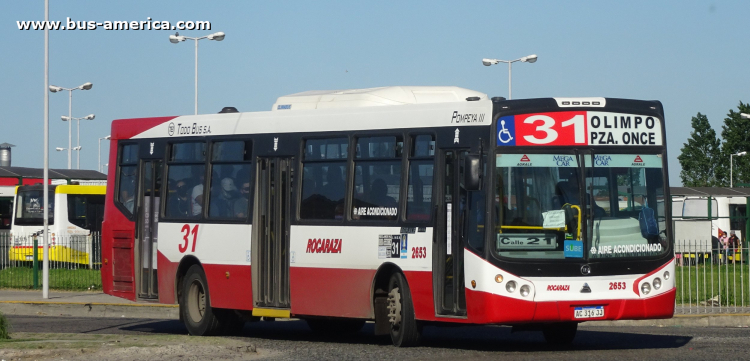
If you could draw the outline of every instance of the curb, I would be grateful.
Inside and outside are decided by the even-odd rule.
[[[161,319],[179,319],[179,306],[175,305],[153,304],[96,303],[74,302],[53,302],[31,301],[0,301],[0,312],[6,315],[35,316],[93,317],[118,318],[138,318]]]
[[[179,305],[145,304],[64,302],[26,301],[0,301],[0,313],[7,315],[31,316],[78,317],[129,318],[137,318],[179,320]],[[586,327],[611,327],[615,326],[636,327],[750,327],[750,314],[744,313],[740,314],[716,314],[676,315],[670,319],[640,320],[594,321],[583,322],[582,325]]]
[[[676,315],[670,319],[638,320],[597,321],[590,321],[582,323],[582,325],[591,326],[623,326],[646,327],[750,327],[750,314],[705,314],[703,315]]]

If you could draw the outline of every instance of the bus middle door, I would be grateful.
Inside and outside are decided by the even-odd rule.
[[[294,158],[268,157],[258,157],[256,165],[254,218],[253,223],[252,260],[253,316],[278,317],[289,317],[290,304],[289,267],[290,201],[291,203]]]
[[[158,227],[160,204],[160,189],[162,181],[162,166],[163,160],[142,160],[141,165],[139,193],[137,199],[136,228],[136,241],[137,263],[136,268],[137,276],[137,297],[143,299],[158,299],[158,291],[157,262]]]
[[[468,191],[463,186],[464,173],[463,164],[464,157],[468,154],[468,150],[460,149],[450,149],[440,151],[440,170],[437,174],[441,175],[437,198],[439,202],[437,220],[433,267],[435,297],[437,310],[437,314],[456,316],[466,316],[466,302],[464,280],[464,251],[465,243],[462,218],[467,210]]]

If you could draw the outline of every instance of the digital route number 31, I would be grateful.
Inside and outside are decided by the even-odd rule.
[[[517,145],[576,145],[587,144],[586,133],[586,117],[584,112],[557,112],[545,114],[533,114],[528,116],[521,122],[516,121],[517,135],[521,136],[517,141]]]

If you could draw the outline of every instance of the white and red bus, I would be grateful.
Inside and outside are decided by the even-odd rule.
[[[423,324],[501,324],[542,331],[550,343],[572,343],[578,323],[589,320],[670,318],[675,308],[674,264],[663,110],[660,102],[602,98],[489,99],[485,94],[456,87],[389,87],[340,91],[312,91],[280,97],[269,112],[226,112],[204,115],[114,120],[108,182],[102,245],[104,292],[123,298],[180,305],[180,317],[192,335],[206,335],[238,329],[248,319],[293,317],[307,320],[312,329],[357,332],[368,319],[374,321],[376,334],[389,334],[397,347],[417,344]]]

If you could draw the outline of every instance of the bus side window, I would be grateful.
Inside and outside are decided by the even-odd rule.
[[[209,194],[209,218],[230,219],[246,219],[249,214],[249,201],[251,185],[250,179],[251,171],[251,141],[223,141],[212,143],[211,182],[211,188]]]
[[[329,219],[342,220],[344,216],[344,208],[348,152],[348,138],[335,138],[331,139],[310,139],[305,141],[305,148],[303,160],[300,213],[300,219]]]
[[[165,218],[179,219],[194,218],[202,218],[205,196],[204,189],[206,181],[205,176],[205,162],[206,144],[202,142],[190,142],[188,143],[175,143],[170,145],[170,153],[167,172],[168,183],[167,188],[167,200],[165,212]]]
[[[396,220],[399,213],[400,188],[403,142],[402,137],[392,136],[377,136],[373,137],[362,137],[357,140],[357,149],[355,161],[355,173],[353,193],[353,202],[352,219],[371,220]]]
[[[131,144],[129,145],[123,145],[120,149],[120,158],[117,191],[115,195],[115,201],[123,206],[127,211],[129,217],[133,215],[134,208],[136,177],[138,157],[138,144]]]
[[[434,167],[434,162],[435,142],[432,135],[418,135],[413,137],[412,145],[410,153],[406,211],[406,219],[412,221],[426,221],[431,218],[432,198],[432,191]]]

